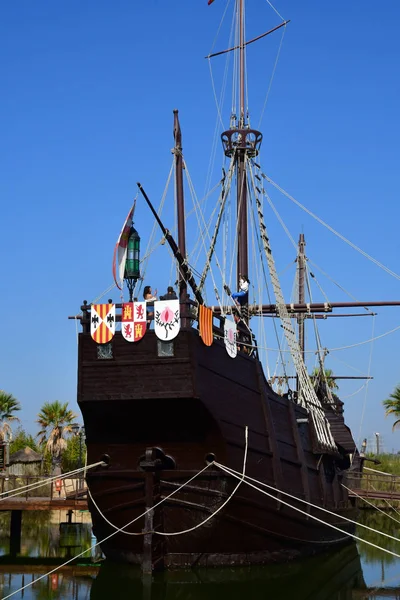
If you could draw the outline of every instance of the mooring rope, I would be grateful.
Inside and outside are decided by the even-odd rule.
[[[178,492],[184,487],[193,481],[197,477],[207,469],[214,464],[214,461],[208,464],[200,471],[193,476],[187,481],[153,506],[147,509],[141,514],[130,521],[126,525],[121,528],[119,528],[101,540],[92,545],[87,549],[69,559],[60,565],[56,566],[55,568],[40,576],[34,581],[32,581],[9,594],[1,598],[1,600],[6,600],[9,598],[31,586],[38,581],[50,575],[91,551],[118,533],[124,532],[123,530],[125,529],[160,505]],[[244,472],[241,476],[244,477]],[[116,526],[109,523],[114,527]]]
[[[284,495],[296,501],[307,505],[346,521],[379,534],[395,541],[400,541],[398,538],[375,529],[329,510],[286,492],[285,492],[249,476],[245,475],[244,482],[253,488],[273,499],[306,516],[338,531],[352,538],[365,543],[390,554],[400,559],[400,555],[365,540],[313,515],[281,499],[276,496],[265,491],[246,480],[256,481],[255,482],[262,486]],[[215,466],[230,474],[237,479],[242,476],[240,473],[215,461]]]
[[[174,536],[188,533],[202,526],[212,518],[226,506],[226,505],[232,498],[241,484],[245,475],[248,449],[248,425],[245,428],[245,449],[244,454],[242,480],[237,485],[229,496],[214,512],[201,522],[190,528],[176,532],[161,532],[156,530],[140,532],[130,532],[124,531],[124,528],[119,528],[110,521],[104,514],[94,500],[88,487],[88,493],[95,507],[101,516],[108,524],[119,532],[130,535],[142,536],[149,533],[165,536]],[[202,473],[208,468],[214,464],[214,460],[194,476],[196,477]],[[191,479],[189,481],[181,485],[174,493],[175,493],[187,485]],[[158,504],[160,504],[169,498],[172,494],[162,499]]]

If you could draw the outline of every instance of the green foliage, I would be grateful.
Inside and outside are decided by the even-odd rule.
[[[28,446],[33,450],[37,452],[41,452],[41,450],[35,439],[32,435],[27,433],[20,425],[15,433],[12,440],[10,444],[10,454],[18,451]]]
[[[66,436],[72,432],[71,425],[78,416],[68,408],[68,403],[61,403],[58,401],[44,403],[38,416],[37,422],[41,428],[37,436],[41,445],[45,445],[47,453],[51,454],[52,460],[52,471],[61,466],[62,455],[67,446]]]
[[[3,390],[0,390],[0,440],[12,440],[12,429],[9,422],[15,421],[19,421],[18,417],[16,417],[14,413],[22,409],[19,402],[12,394],[8,393]]]
[[[86,446],[83,439],[78,435],[74,435],[67,440],[67,445],[65,450],[62,456],[62,471],[67,472],[84,466],[85,462]]]
[[[323,379],[326,379],[327,384],[330,389],[333,390],[338,390],[338,386],[335,379],[333,379],[333,371],[330,369],[324,369],[323,374]],[[315,380],[317,378],[321,377],[321,371],[319,367],[315,367],[312,372],[311,377],[311,378]]]
[[[383,401],[383,404],[385,408],[385,416],[393,416],[398,417],[392,426],[393,431],[400,426],[400,385],[398,385],[390,395],[389,398]]]
[[[369,468],[381,471],[390,474],[396,475],[400,475],[400,455],[390,454],[379,454],[379,458],[380,464],[376,465],[369,461],[364,464]],[[367,457],[375,458],[374,454],[367,453]]]

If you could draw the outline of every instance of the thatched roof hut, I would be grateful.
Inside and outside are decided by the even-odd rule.
[[[13,475],[39,475],[40,473],[43,459],[42,455],[36,452],[27,446],[27,447],[11,454],[9,461],[10,466],[9,469],[9,473]]]

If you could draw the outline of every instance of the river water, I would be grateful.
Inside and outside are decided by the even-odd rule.
[[[73,514],[74,526],[68,526],[66,512],[47,512],[25,513],[23,517],[21,549],[11,559],[9,535],[10,513],[0,513],[0,599],[10,596],[16,600],[123,600],[242,600],[323,600],[400,599],[400,559],[362,543],[349,545],[338,551],[301,561],[282,565],[236,569],[199,569],[191,571],[178,571],[142,579],[139,569],[106,564],[91,547],[95,540],[92,536],[89,515],[86,511]],[[376,511],[361,511],[360,520],[377,530],[398,537],[400,524],[400,513],[383,514]],[[400,542],[389,540],[376,533],[360,528],[357,533],[361,538],[400,554]],[[70,564],[49,574],[61,562],[65,561],[84,551],[84,555]]]

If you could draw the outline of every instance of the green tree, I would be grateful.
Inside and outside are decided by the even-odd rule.
[[[67,445],[66,439],[66,435],[72,432],[71,425],[78,416],[73,411],[68,408],[68,403],[61,403],[58,401],[44,403],[38,416],[37,422],[41,428],[37,436],[39,439],[39,444],[43,444],[51,456],[53,474],[59,473],[61,469],[62,454]]]
[[[338,386],[335,379],[333,377],[333,371],[330,369],[326,369],[326,367],[323,371],[322,380],[326,379],[327,384],[330,389],[333,390],[337,390]],[[320,367],[315,367],[312,372],[311,377],[312,380],[314,380],[320,377],[321,377],[321,371]]]
[[[10,454],[11,454],[27,447],[27,446],[33,450],[39,453],[40,449],[35,439],[32,435],[27,433],[20,425],[15,433],[12,440],[10,444]]]
[[[14,413],[22,409],[21,408],[19,401],[11,394],[4,391],[5,390],[0,390],[0,441],[8,440],[12,440],[12,429],[10,423],[14,421],[19,421],[18,417],[16,417]]]
[[[392,426],[393,431],[400,426],[400,385],[398,385],[390,395],[389,398],[383,401],[383,404],[385,408],[385,416],[390,416],[399,417],[395,421]]]

